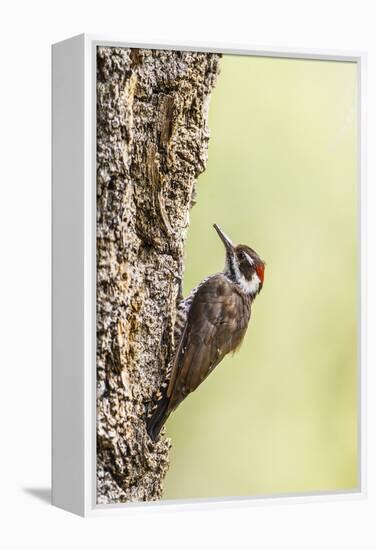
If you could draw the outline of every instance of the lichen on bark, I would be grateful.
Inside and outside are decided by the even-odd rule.
[[[219,71],[219,55],[210,53],[101,47],[97,51],[97,503],[107,503],[154,500],[161,498],[164,477],[168,468],[170,441],[162,435],[156,444],[147,435],[145,421],[155,402],[156,392],[166,378],[174,349],[173,329],[184,263],[184,245],[189,222],[189,211],[194,199],[197,177],[206,167],[209,135],[208,124],[208,108],[210,96]]]

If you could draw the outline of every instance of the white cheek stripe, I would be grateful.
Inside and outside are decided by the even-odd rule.
[[[251,266],[254,265],[254,261],[245,251],[244,254],[248,261]]]
[[[260,283],[261,282],[256,272],[252,275],[252,276],[251,280],[247,280],[242,274],[239,285],[245,293],[250,294],[256,294],[258,291]]]

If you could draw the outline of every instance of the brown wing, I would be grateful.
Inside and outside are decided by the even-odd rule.
[[[222,273],[212,277],[200,287],[193,299],[175,358],[170,382],[167,391],[169,401],[168,412],[174,410],[188,394],[196,389],[199,385],[220,362],[227,353],[234,351],[241,343],[248,325],[251,307],[249,298],[238,292],[233,284]]]

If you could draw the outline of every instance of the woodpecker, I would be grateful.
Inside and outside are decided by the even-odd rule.
[[[224,270],[203,280],[179,306],[175,330],[177,345],[172,364],[170,380],[159,391],[160,397],[155,410],[147,422],[147,431],[153,441],[157,440],[160,431],[169,416],[187,396],[198,387],[229,352],[235,352],[241,345],[250,320],[252,303],[263,287],[265,264],[254,250],[248,246],[242,244],[235,246],[229,238],[215,223],[215,228],[225,247],[226,257]]]

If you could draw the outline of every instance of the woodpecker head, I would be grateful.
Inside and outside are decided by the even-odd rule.
[[[248,246],[240,244],[235,246],[222,230],[214,223],[214,226],[226,249],[226,262],[224,272],[227,277],[240,286],[245,293],[255,296],[260,292],[263,286],[264,278],[264,272],[265,264],[254,250]]]

